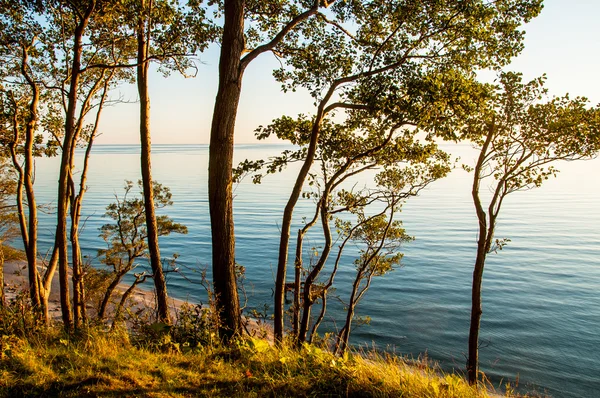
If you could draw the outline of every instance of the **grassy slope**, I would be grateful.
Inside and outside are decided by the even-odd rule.
[[[229,348],[209,347],[181,352],[177,349],[171,349],[167,352],[138,348],[131,344],[125,332],[108,333],[91,332],[83,338],[68,341],[55,332],[51,336],[37,336],[29,341],[13,336],[1,336],[0,351],[0,396],[148,396],[152,397],[181,396],[225,396],[229,397],[276,396],[346,396],[375,397],[379,396],[410,397],[482,397],[485,393],[479,394],[458,377],[449,375],[442,377],[426,367],[408,366],[395,357],[386,358],[354,355],[341,360],[314,346],[306,346],[299,350],[284,348],[276,349],[263,340],[247,340]]]

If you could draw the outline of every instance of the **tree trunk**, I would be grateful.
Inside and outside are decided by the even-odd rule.
[[[299,229],[298,232],[296,248],[295,268],[294,279],[293,305],[292,309],[293,311],[292,328],[294,337],[298,337],[300,318],[299,319],[300,310],[300,300],[301,278],[302,271],[303,265],[302,261],[303,241],[303,229]]]
[[[70,236],[72,255],[72,275],[73,297],[74,325],[75,329],[79,329],[85,321],[85,302],[84,297],[83,274],[81,249],[79,241],[78,231],[79,227],[79,198],[75,197],[73,200],[74,204],[71,211],[71,231]]]
[[[278,263],[275,286],[274,305],[274,339],[280,343],[283,339],[284,321],[283,317],[287,260],[292,219],[295,206],[301,194],[302,188],[314,161],[320,130],[320,124],[324,114],[323,110],[324,102],[321,102],[312,130],[310,143],[307,152],[306,158],[299,173],[285,208],[282,221],[278,259]]]
[[[469,384],[473,385],[477,383],[478,367],[478,339],[480,327],[480,322],[482,313],[481,296],[481,291],[483,274],[486,254],[485,251],[484,243],[478,242],[477,256],[473,274],[472,291],[472,303],[469,335],[468,348],[468,353],[467,372]]]
[[[43,279],[40,284],[41,294],[42,309],[46,325],[50,325],[49,308],[49,298],[51,291],[51,285],[58,263],[58,251],[55,245],[53,249],[50,261],[45,271]]]
[[[32,154],[33,136],[35,125],[36,113],[38,100],[37,87],[32,81],[31,85],[33,93],[30,108],[31,113],[26,128],[26,141],[24,149],[25,165],[23,168],[19,162],[17,146],[20,140],[18,114],[18,105],[13,99],[15,110],[12,121],[14,134],[13,140],[9,145],[13,166],[17,173],[16,204],[20,231],[28,262],[28,275],[29,289],[31,304],[33,308],[38,308],[40,303],[38,271],[35,263],[36,259],[35,252],[36,248],[34,243],[32,254],[29,235],[32,226],[36,228],[37,217],[35,211],[32,218],[31,209],[31,202],[28,203],[28,209],[30,212],[28,222],[25,212],[23,200],[23,188],[26,187],[28,202],[31,197],[35,206],[35,200],[33,196],[33,187],[31,181]],[[27,62],[27,49],[24,47],[22,62],[24,66]],[[27,79],[26,69],[23,66],[24,75]],[[34,242],[37,236],[34,236]]]
[[[57,209],[57,223],[55,239],[55,245],[58,251],[58,264],[62,318],[65,330],[71,333],[73,321],[69,291],[68,264],[67,218],[70,200],[69,183],[72,179],[72,157],[77,137],[75,119],[77,108],[77,100],[81,69],[82,43],[83,34],[91,15],[95,8],[96,1],[91,0],[82,18],[76,27],[74,32],[72,54],[71,75],[67,100],[67,109],[65,121],[65,133],[63,139],[61,162],[59,175]]]
[[[474,172],[472,191],[472,197],[478,221],[479,227],[476,259],[474,268],[472,286],[472,302],[470,326],[468,345],[467,374],[469,384],[474,385],[477,383],[478,370],[478,340],[482,310],[481,299],[481,292],[482,280],[486,256],[488,247],[488,242],[493,238],[488,234],[487,223],[487,216],[483,208],[479,194],[481,176],[488,150],[493,138],[493,130],[490,130],[480,152]]]
[[[23,199],[23,188],[25,184],[25,172],[18,162],[16,146],[18,139],[17,130],[15,127],[15,139],[10,146],[11,157],[18,176],[16,192],[17,213],[18,217],[21,236],[25,249],[28,262],[28,279],[31,304],[33,308],[37,308],[41,304],[39,292],[39,282],[37,269],[35,266],[35,255],[31,257],[31,250],[29,233],[32,223],[31,215],[28,223],[24,208]]]
[[[32,153],[35,128],[34,126],[28,127],[27,132],[25,152],[24,185],[27,198],[28,213],[28,243],[25,247],[26,255],[28,263],[29,276],[29,280],[32,297],[32,305],[38,309],[42,304],[40,291],[39,274],[37,267],[37,225],[38,221],[37,212],[37,206],[35,197],[33,184],[34,162]]]
[[[125,272],[121,272],[117,273],[117,274],[113,280],[109,285],[106,290],[102,301],[98,311],[98,319],[103,320],[105,316],[106,310],[111,296],[114,291],[119,284],[123,277],[129,270],[129,269]]]
[[[143,14],[139,17],[137,36],[138,44],[137,65],[137,83],[140,100],[140,129],[141,151],[141,169],[147,232],[148,249],[150,254],[150,261],[152,270],[157,302],[157,317],[159,322],[170,324],[170,319],[168,307],[168,297],[166,281],[162,267],[158,239],[158,229],[155,212],[152,177],[151,172],[151,147],[150,124],[150,100],[148,90],[148,71],[149,67],[148,56],[148,44],[147,30],[151,27],[146,25],[147,20],[149,26],[151,4],[146,14],[146,1],[142,0]]]
[[[115,310],[115,314],[112,326],[114,328],[116,322],[120,317],[121,311],[125,304],[127,299],[131,296],[134,290],[137,285],[145,282],[147,275],[136,275],[136,280],[132,284],[123,294]]]
[[[226,0],[224,6],[225,17],[219,67],[219,82],[212,122],[209,155],[209,199],[212,239],[212,269],[217,311],[220,319],[219,333],[226,340],[241,332],[241,318],[235,273],[235,242],[232,203],[232,167],[235,123],[241,90],[243,72],[240,67],[240,58],[244,49],[244,9],[245,5],[243,0]]]
[[[23,181],[27,199],[28,213],[28,237],[25,249],[28,262],[29,278],[30,287],[32,294],[32,304],[38,311],[41,304],[41,300],[39,278],[39,274],[37,268],[37,206],[34,193],[33,180],[34,169],[33,146],[36,127],[38,120],[39,91],[37,84],[31,77],[26,68],[28,56],[28,48],[23,48],[22,73],[28,82],[32,92],[32,98],[29,105],[29,115],[26,127],[26,132],[24,154],[25,161]]]
[[[323,192],[321,200],[318,205],[321,207],[320,213],[323,232],[325,240],[321,254],[317,263],[308,275],[305,281],[303,293],[303,308],[301,321],[297,339],[297,345],[301,345],[306,339],[310,321],[311,308],[315,300],[312,293],[312,287],[322,269],[325,265],[331,250],[332,240],[329,222],[330,220],[330,215],[328,211],[329,205],[328,199],[332,185],[329,182]]]

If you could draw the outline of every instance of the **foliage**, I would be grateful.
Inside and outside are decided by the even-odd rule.
[[[498,83],[481,109],[467,118],[462,133],[465,138],[471,140],[480,152],[475,167],[465,166],[466,170],[473,171],[472,197],[478,221],[478,233],[477,250],[473,274],[472,301],[467,368],[469,383],[477,383],[478,369],[479,333],[482,310],[481,289],[486,258],[489,253],[499,251],[508,243],[508,239],[494,239],[497,220],[505,199],[509,194],[538,187],[557,172],[553,164],[559,161],[570,161],[594,157],[600,149],[600,105],[594,108],[589,107],[585,98],[570,99],[568,95],[543,102],[546,91],[543,86],[544,77],[523,84],[521,75],[516,73],[501,73]],[[489,183],[490,197],[482,196],[481,183]]]
[[[138,267],[138,259],[148,258],[147,231],[142,182],[138,181],[140,193],[138,197],[129,197],[134,185],[131,181],[127,181],[124,188],[125,192],[122,199],[115,195],[116,201],[107,206],[105,216],[113,221],[100,227],[100,235],[107,245],[107,249],[99,249],[100,262],[111,268],[111,282],[106,291],[102,302],[99,308],[99,318],[104,316],[109,299],[117,285],[125,275]],[[158,236],[166,236],[172,233],[187,234],[187,227],[182,224],[174,222],[171,218],[163,214],[156,217],[158,232]],[[169,188],[155,181],[153,185],[154,204],[157,209],[162,209],[173,204]],[[134,284],[140,283],[148,275],[144,272],[136,275],[136,280]],[[178,256],[174,254],[174,260]]]
[[[600,147],[600,107],[590,108],[586,98],[580,97],[571,99],[568,95],[552,98],[546,102],[542,102],[546,94],[544,86],[545,76],[523,84],[521,75],[516,73],[502,73],[494,93],[481,111],[470,116],[463,130],[463,138],[471,140],[482,154],[479,173],[476,178],[483,180],[489,177],[495,181],[494,197],[498,197],[492,209],[494,213],[498,213],[501,198],[513,192],[538,187],[551,176],[555,176],[558,170],[550,163],[562,160],[573,160],[590,158],[596,155]]]
[[[142,197],[129,198],[129,195],[133,187],[133,183],[127,180],[124,197],[120,200],[116,195],[116,202],[108,205],[104,216],[116,222],[103,225],[100,229],[102,238],[107,244],[108,248],[99,250],[99,254],[102,258],[101,262],[112,267],[115,271],[121,269],[131,260],[145,256],[147,247],[144,206]],[[187,234],[187,227],[174,221],[166,215],[161,215],[156,218],[159,225],[159,236],[166,236],[173,232]],[[158,182],[154,182],[154,199],[156,208],[164,208],[173,204],[169,188],[165,187]],[[141,182],[137,182],[141,191]]]
[[[49,335],[47,341],[33,341],[9,335],[0,336],[0,396],[47,395],[76,396],[121,395],[184,396],[299,396],[316,395],[339,396],[416,396],[439,397],[486,397],[486,391],[478,392],[455,375],[440,375],[433,369],[421,363],[418,368],[408,365],[403,359],[374,353],[350,354],[341,359],[316,346],[305,345],[297,351],[286,346],[275,348],[264,340],[253,339],[241,341],[231,347],[210,346],[184,353],[175,351],[165,352],[137,348],[130,343],[128,335],[120,329],[109,333],[91,328],[86,334],[74,339],[58,334]]]
[[[4,305],[0,305],[0,336],[5,335],[10,335],[34,340],[42,342],[47,334],[44,323],[40,319],[37,313],[33,309],[25,291],[22,291]]]

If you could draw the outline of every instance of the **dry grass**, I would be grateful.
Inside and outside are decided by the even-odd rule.
[[[300,349],[276,348],[259,339],[242,340],[229,347],[210,346],[197,348],[184,353],[172,345],[168,352],[140,348],[131,343],[127,332],[119,331],[108,333],[93,329],[78,339],[66,339],[54,330],[29,339],[3,335],[0,346],[0,396],[125,396],[170,397],[201,396],[220,397],[307,396],[398,397],[482,397],[487,395],[471,388],[461,378],[451,375],[441,376],[426,366],[409,366],[397,357],[383,357],[376,355],[349,355],[344,358],[338,358],[315,346],[305,346]]]

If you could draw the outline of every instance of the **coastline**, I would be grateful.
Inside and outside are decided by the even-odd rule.
[[[7,302],[14,299],[20,294],[26,293],[28,288],[27,267],[27,261],[23,260],[7,260],[4,264],[4,287]],[[127,307],[135,312],[151,311],[154,306],[154,292],[150,289],[144,289],[138,286],[134,290],[129,300],[131,304]],[[61,315],[58,273],[56,272],[53,277],[50,296],[48,301],[50,318],[54,321],[61,321]],[[252,336],[259,335],[272,342],[273,338],[272,327],[254,318],[246,317],[248,331]],[[192,306],[200,304],[175,298],[169,296],[168,300],[169,304],[169,308],[172,318],[175,319],[182,307],[187,305]],[[113,294],[117,299],[130,287],[126,284],[120,283]],[[95,314],[96,310],[92,305],[88,304],[87,309],[91,315]],[[109,309],[111,313],[114,308],[114,304]],[[111,299],[114,303],[115,298]]]

